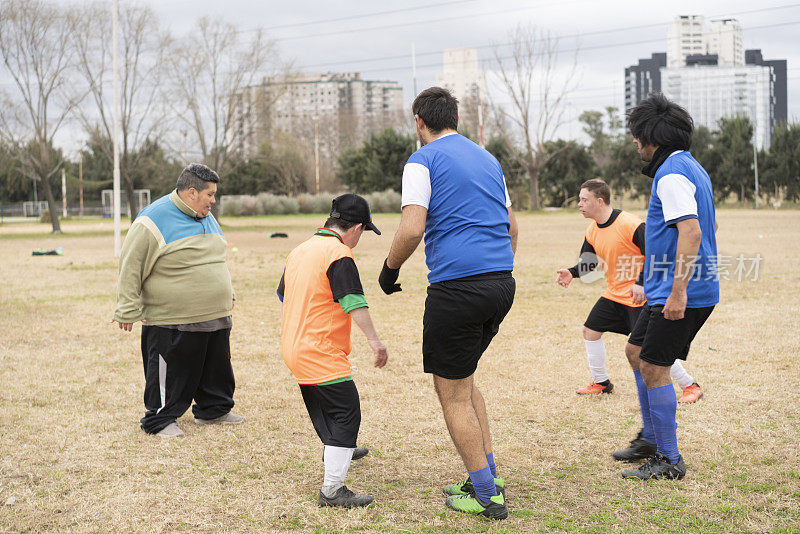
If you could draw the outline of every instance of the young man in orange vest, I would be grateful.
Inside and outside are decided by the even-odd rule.
[[[284,361],[296,378],[313,425],[324,446],[325,475],[318,499],[319,506],[361,507],[373,502],[372,496],[355,494],[343,484],[354,455],[361,418],[359,396],[351,375],[351,367],[348,358],[351,351],[351,320],[355,322],[364,333],[375,356],[374,365],[380,369],[387,363],[388,355],[373,326],[352,251],[365,229],[381,234],[371,221],[369,205],[365,199],[355,194],[345,194],[334,199],[330,216],[323,227],[289,254],[277,291],[282,304],[281,339]]]
[[[581,186],[579,196],[579,208],[583,216],[594,221],[587,229],[578,264],[568,269],[558,269],[556,282],[566,288],[574,278],[584,277],[593,281],[588,274],[595,269],[600,261],[605,263],[607,288],[595,305],[584,323],[583,334],[592,380],[589,386],[577,390],[578,395],[609,393],[614,389],[606,370],[606,351],[602,336],[606,331],[629,335],[645,302],[642,269],[644,261],[644,245],[645,223],[636,215],[612,208],[610,201],[611,193],[609,186],[602,180],[594,179],[584,182]],[[678,360],[670,368],[671,379],[676,381],[683,391],[679,403],[695,403],[703,396],[702,390]]]

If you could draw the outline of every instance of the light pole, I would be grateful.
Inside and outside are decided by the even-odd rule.
[[[113,108],[112,112],[113,120],[113,184],[114,240],[114,249],[115,257],[119,258],[121,250],[120,207],[121,202],[120,187],[119,146],[119,73],[118,50],[118,0],[113,0],[113,30],[112,34],[113,44]],[[133,200],[129,198],[129,203]]]

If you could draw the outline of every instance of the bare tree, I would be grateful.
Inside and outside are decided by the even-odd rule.
[[[136,170],[145,154],[143,148],[147,143],[158,139],[164,131],[165,123],[162,118],[165,114],[160,96],[164,58],[170,40],[159,32],[157,17],[149,7],[127,4],[121,7],[119,18],[120,80],[120,173],[128,200],[132,222],[142,207],[135,204],[134,191]],[[72,44],[77,64],[77,70],[86,82],[90,98],[76,110],[80,121],[87,133],[97,139],[105,157],[113,162],[113,129],[112,114],[113,99],[112,74],[113,34],[111,9],[107,2],[97,2],[75,8],[76,29],[72,36]]]
[[[60,168],[62,160],[53,149],[53,139],[81,98],[72,94],[72,87],[68,82],[68,72],[72,66],[68,44],[73,22],[66,12],[40,0],[4,0],[0,5],[0,54],[17,90],[16,94],[6,97],[6,102],[0,108],[0,135],[15,148],[28,175],[40,183],[48,203],[53,233],[61,233],[57,208],[50,181]]]
[[[494,52],[503,89],[511,101],[510,106],[493,106],[500,112],[501,116],[519,130],[523,161],[519,162],[525,167],[529,180],[530,210],[540,210],[538,182],[540,172],[559,151],[550,144],[560,127],[565,124],[565,101],[568,94],[574,89],[577,70],[577,46],[571,62],[564,70],[558,70],[559,39],[530,25],[519,24],[512,32],[511,55],[504,57],[500,46],[495,46]],[[509,132],[505,129],[502,134],[509,138]]]
[[[229,24],[208,18],[201,18],[189,34],[175,44],[167,58],[170,79],[165,99],[172,107],[178,119],[194,137],[204,161],[218,172],[223,173],[229,158],[229,149],[235,136],[236,110],[235,104],[243,89],[263,80],[283,76],[288,67],[280,64],[276,44],[265,37],[264,31],[244,32]]]

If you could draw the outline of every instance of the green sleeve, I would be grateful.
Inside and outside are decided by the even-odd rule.
[[[119,262],[119,273],[117,291],[117,304],[114,316],[114,320],[121,323],[132,323],[141,319],[143,315],[142,304],[142,283],[150,274],[160,253],[159,242],[149,229],[143,224],[134,224],[131,227],[126,236],[122,249]]]
[[[354,294],[348,294],[337,300],[345,313],[350,313],[352,310],[364,307],[368,307],[367,302],[363,294],[352,293]]]

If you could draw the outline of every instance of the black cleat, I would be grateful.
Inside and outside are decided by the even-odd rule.
[[[369,451],[370,450],[366,447],[361,446],[357,446],[354,450],[352,457],[352,460],[358,460],[368,455]]]
[[[351,460],[356,460],[360,459],[364,457],[369,453],[369,449],[367,447],[357,446],[354,450]],[[324,447],[323,449],[322,459],[324,463]]]
[[[628,462],[632,462],[640,460],[650,458],[656,454],[657,449],[657,445],[650,442],[642,438],[642,432],[640,431],[635,439],[630,441],[630,447],[612,452],[612,456],[615,460]]]
[[[371,495],[361,494],[356,494],[343,485],[337,491],[332,498],[327,498],[321,490],[319,493],[318,503],[319,507],[343,507],[347,508],[364,507],[372,503],[374,499]]]
[[[659,479],[663,478],[668,479],[683,479],[686,473],[686,467],[682,457],[673,465],[666,456],[660,453],[656,453],[653,457],[637,469],[631,469],[622,471],[622,478],[637,478],[642,480]]]

